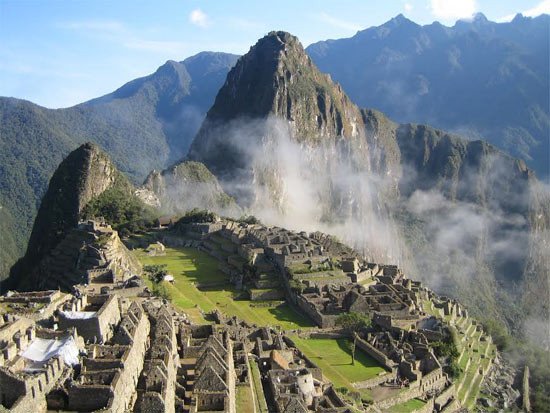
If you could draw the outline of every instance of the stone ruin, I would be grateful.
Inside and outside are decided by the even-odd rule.
[[[74,284],[113,283],[122,282],[136,274],[141,274],[141,267],[139,263],[129,252],[120,239],[117,232],[102,221],[90,220],[84,222],[80,222],[77,227],[67,233],[65,237],[42,261],[39,266],[40,278],[39,289],[59,289],[70,292]]]
[[[349,412],[349,407],[315,364],[305,356],[283,332],[249,325],[245,322],[216,311],[213,325],[192,325],[168,303],[152,296],[136,276],[119,278],[117,268],[129,268],[132,262],[106,252],[119,241],[112,229],[100,222],[90,221],[78,226],[79,236],[91,238],[78,257],[71,255],[69,241],[64,252],[58,254],[88,265],[84,276],[80,273],[70,280],[83,282],[68,294],[55,290],[27,293],[11,292],[0,300],[13,314],[3,314],[0,320],[0,401],[3,406],[19,412],[55,410],[62,411],[159,412],[237,412],[236,393],[249,387],[258,399],[265,399],[270,410],[280,412]],[[339,334],[335,321],[339,315],[350,312],[370,315],[374,323],[368,334],[354,337],[356,347],[376,360],[387,371],[369,380],[353,384],[357,389],[400,388],[396,396],[376,401],[372,409],[382,411],[412,398],[420,398],[426,401],[425,411],[450,412],[460,408],[457,398],[462,382],[455,387],[432,350],[431,343],[442,340],[446,334],[443,324],[433,313],[456,325],[468,337],[479,330],[458,302],[435,294],[417,282],[408,280],[398,267],[367,262],[352,250],[326,234],[289,231],[281,228],[225,221],[206,225],[190,225],[187,231],[193,237],[180,241],[215,256],[220,262],[220,268],[238,288],[248,288],[251,299],[286,299],[310,317],[327,334]],[[45,342],[52,343],[57,350],[36,360],[37,348]],[[56,265],[66,264],[69,260],[63,257]],[[477,340],[489,340],[476,332]],[[97,250],[98,243],[110,247]],[[295,288],[295,280],[303,287]]]

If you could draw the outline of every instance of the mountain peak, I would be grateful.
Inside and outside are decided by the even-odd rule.
[[[328,75],[321,73],[313,63],[296,37],[284,31],[273,31],[262,38],[243,56],[239,60],[230,72],[190,149],[189,159],[203,161],[217,176],[223,175],[225,167],[231,168],[230,163],[237,164],[242,155],[238,153],[230,156],[231,151],[236,152],[227,141],[231,133],[229,123],[238,120],[266,120],[270,117],[275,117],[287,123],[290,136],[297,141],[317,142],[324,139],[357,137],[363,132],[361,112],[349,99],[338,84],[334,83]]]
[[[404,26],[418,26],[417,24],[400,13],[383,24],[377,27],[378,28],[383,28],[390,29],[399,27]]]
[[[473,18],[473,22],[481,23],[485,23],[489,21],[486,16],[482,13],[480,12],[478,12],[474,14]]]
[[[247,54],[241,57],[228,75],[225,84],[220,90],[212,107],[208,113],[206,123],[223,122],[241,117],[254,118],[265,118],[272,115],[285,119],[296,125],[296,135],[302,136],[306,135],[319,136],[319,129],[332,136],[349,136],[353,133],[349,122],[341,121],[353,113],[359,119],[360,113],[343,92],[340,86],[334,83],[328,75],[322,74],[312,62],[297,37],[283,31],[272,31],[258,41]],[[332,123],[331,116],[341,120]]]
[[[131,186],[127,180],[117,169],[112,162],[109,156],[96,145],[90,142],[86,142],[69,154],[60,164],[50,180],[48,188],[42,200],[31,234],[26,254],[19,269],[14,271],[14,274],[21,271],[21,275],[33,267],[60,242],[68,231],[76,226],[86,205],[106,190],[116,185],[122,188],[130,188]]]
[[[243,116],[255,118],[267,116],[275,111],[277,90],[284,84],[291,84],[299,77],[309,77],[313,69],[313,64],[300,43],[296,37],[286,32],[280,31],[273,31],[258,40],[256,44],[250,48],[249,52],[240,58],[228,75],[224,86],[220,89],[215,102],[208,114],[208,119],[224,121]]]

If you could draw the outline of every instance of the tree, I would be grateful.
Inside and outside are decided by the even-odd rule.
[[[371,319],[366,315],[354,312],[341,314],[336,320],[336,324],[342,327],[348,331],[353,337],[353,341],[349,343],[352,361],[351,364],[354,365],[355,363],[355,357],[356,345],[357,333],[362,330],[368,328],[371,324]]]
[[[342,327],[351,333],[355,333],[367,328],[371,325],[371,319],[367,316],[363,314],[355,312],[350,312],[339,315],[336,320],[336,324]]]
[[[144,266],[144,270],[147,274],[149,279],[154,283],[152,284],[159,284],[164,278],[167,275],[166,264],[162,264],[164,265],[150,265]]]

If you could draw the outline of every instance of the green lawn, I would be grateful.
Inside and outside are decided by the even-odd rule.
[[[165,283],[173,303],[188,313],[192,320],[197,323],[205,323],[200,311],[209,312],[217,308],[223,313],[230,316],[236,316],[248,322],[262,326],[280,326],[285,329],[294,329],[314,327],[313,323],[307,318],[299,314],[282,301],[271,302],[251,301],[242,298],[243,292],[234,290],[226,275],[218,269],[219,261],[205,253],[192,248],[166,248],[166,256],[149,256],[143,251],[138,251],[137,254],[143,265],[166,264],[168,272],[174,276],[175,280],[174,284]],[[196,288],[199,283],[202,289]]]
[[[422,407],[427,403],[423,401],[415,398],[415,399],[408,400],[407,402],[400,404],[391,407],[389,411],[392,413],[407,413],[412,412]]]
[[[254,412],[254,401],[250,386],[246,385],[247,386],[236,386],[236,411],[246,413],[250,412],[250,413]]]
[[[358,382],[370,379],[385,371],[375,360],[359,349],[356,352],[355,366],[351,364],[351,353],[348,347],[348,339],[303,339],[293,335],[292,339],[302,352],[322,369],[323,373],[336,387],[345,387],[352,391],[356,391],[352,385],[353,382]]]
[[[252,380],[252,384],[253,390],[255,394],[256,408],[257,413],[267,413],[268,409],[261,381],[260,371],[256,363],[253,359],[249,358],[250,372],[250,379]]]

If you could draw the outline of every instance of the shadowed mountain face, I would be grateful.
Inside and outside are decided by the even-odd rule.
[[[238,202],[267,223],[302,229],[320,229],[334,234],[350,242],[373,260],[399,263],[410,275],[424,280],[436,290],[459,297],[476,312],[498,318],[516,326],[526,320],[545,320],[548,315],[548,290],[532,288],[537,282],[547,286],[548,266],[542,258],[539,245],[549,245],[547,192],[524,164],[483,141],[472,141],[423,125],[395,123],[375,110],[360,110],[352,104],[339,87],[317,69],[307,57],[296,38],[286,33],[272,31],[239,60],[228,76],[191,147],[189,158],[205,163],[215,174],[226,191],[235,196]],[[537,296],[543,305],[518,307],[518,303]]]
[[[0,252],[0,279],[6,276],[11,265],[23,253],[41,199],[45,192],[50,178],[58,164],[72,150],[87,141],[93,141],[109,153],[117,167],[135,182],[141,182],[152,169],[165,167],[185,154],[217,92],[224,81],[227,73],[238,57],[222,53],[204,52],[180,62],[168,61],[153,74],[130,82],[111,94],[67,109],[50,110],[23,100],[0,97],[0,213],[5,219],[0,220],[0,231],[3,248]]]
[[[548,176],[550,123],[549,84],[549,34],[550,16],[542,15],[536,18],[529,18],[519,15],[510,23],[495,23],[478,14],[472,22],[460,21],[450,28],[437,23],[420,26],[400,15],[381,26],[366,29],[347,39],[321,41],[308,47],[307,52],[318,67],[338,81],[354,102],[362,107],[377,108],[399,122],[419,122],[454,131],[471,139],[484,139],[511,154],[522,159],[543,178]]]

